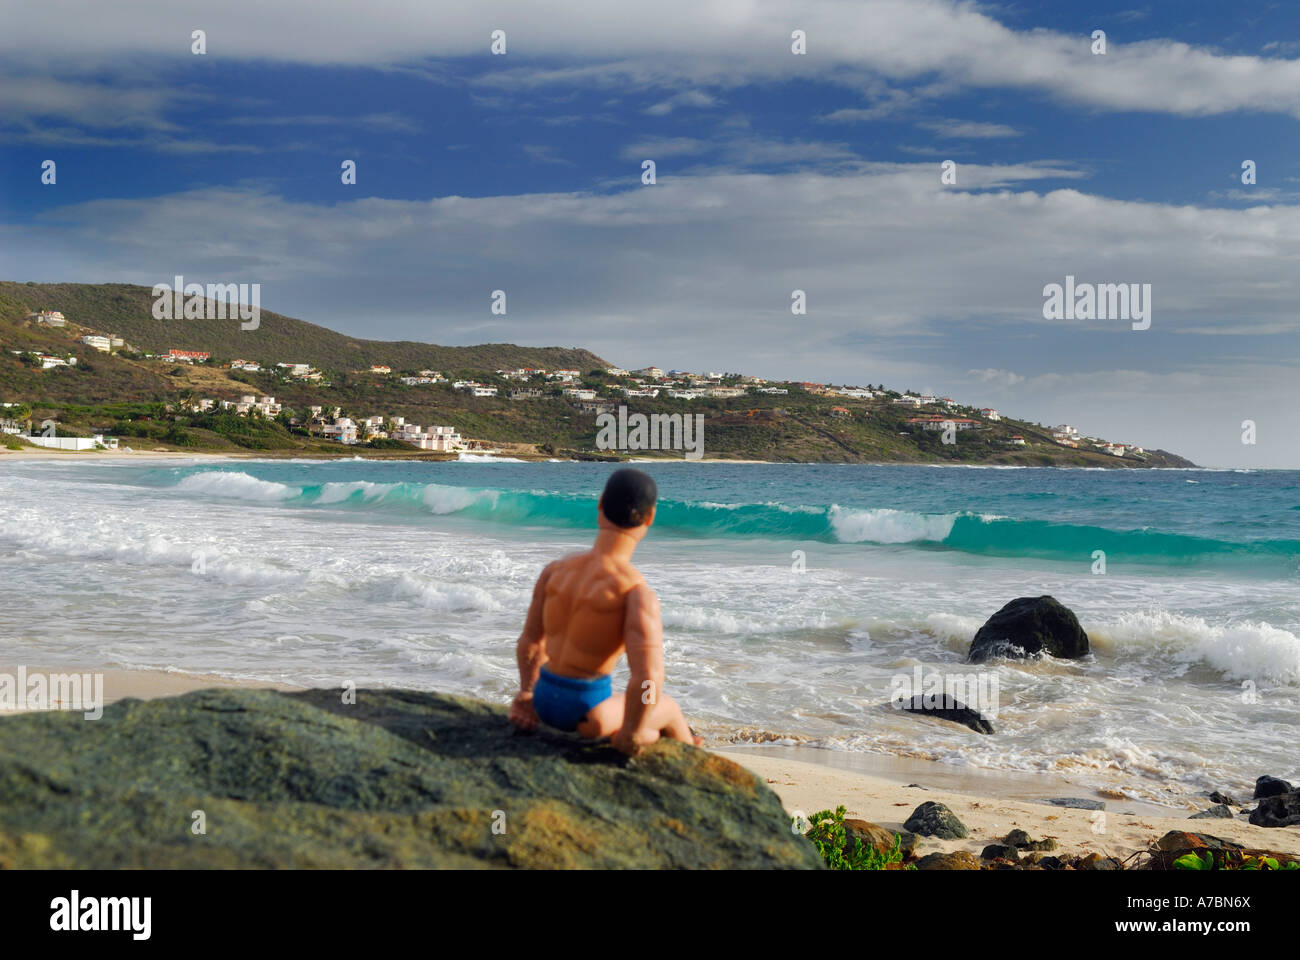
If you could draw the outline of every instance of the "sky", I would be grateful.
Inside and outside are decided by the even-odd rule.
[[[585,347],[615,363],[929,391],[1045,424],[1071,423],[1086,434],[1177,452],[1207,466],[1300,469],[1300,4],[1263,2],[968,3],[943,0],[661,0],[649,5],[588,0],[453,3],[442,0],[237,0],[179,5],[129,0],[0,1],[0,279],[47,282],[260,283],[262,307],[358,336],[462,344],[493,342]],[[1151,285],[1149,326],[1125,316],[1045,317],[1045,287],[1075,283]],[[792,313],[793,291],[803,291],[807,313]],[[505,315],[492,311],[495,290],[505,291]]]

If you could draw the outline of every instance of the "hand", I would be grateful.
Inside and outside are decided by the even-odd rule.
[[[660,732],[656,730],[648,731],[629,730],[622,727],[611,739],[612,745],[621,752],[630,757],[639,754],[644,747],[654,743],[660,738]]]
[[[513,700],[509,712],[509,718],[510,722],[521,729],[530,731],[535,729],[540,722],[533,703],[533,692],[520,691]]]

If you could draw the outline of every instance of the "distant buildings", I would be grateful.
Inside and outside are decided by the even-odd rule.
[[[594,389],[582,388],[565,388],[562,392],[563,396],[570,399],[586,401],[593,401],[596,397],[596,392]]]
[[[390,366],[385,365],[373,365],[369,368],[369,372],[377,374],[387,375],[392,373]]]
[[[210,358],[210,353],[205,351],[197,351],[170,349],[167,358],[164,358],[169,362],[207,362]]]
[[[987,420],[995,422],[999,422],[1001,418],[997,410],[993,408],[981,408],[981,414]]]
[[[31,313],[27,315],[28,319],[33,319],[38,323],[53,327],[64,327],[67,321],[64,315],[58,311],[42,311],[38,313]]]
[[[81,342],[101,352],[110,352],[112,347],[112,342],[110,337],[92,334],[80,337]]]
[[[420,425],[407,424],[398,417],[394,422],[397,427],[392,434],[393,438],[414,445],[419,449],[440,452],[451,452],[461,448],[465,443],[453,426],[432,426],[425,430]]]
[[[262,368],[258,362],[240,359],[230,362],[230,369],[234,369],[243,370],[249,372],[260,372]]]
[[[978,421],[966,418],[937,416],[931,416],[910,418],[907,422],[908,426],[914,428],[919,428],[926,431],[939,431],[947,429],[949,425],[960,431],[977,428],[981,425]]]

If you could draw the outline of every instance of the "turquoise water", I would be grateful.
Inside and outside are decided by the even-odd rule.
[[[1300,472],[1132,471],[670,463],[640,465],[656,477],[662,497],[657,524],[638,551],[638,562],[663,603],[670,686],[699,728],[717,742],[776,740],[1006,769],[1042,769],[1092,782],[1118,783],[1134,796],[1177,805],[1210,788],[1244,790],[1261,773],[1290,776],[1300,724]],[[0,461],[0,573],[18,594],[42,597],[39,615],[11,605],[0,617],[0,638],[15,663],[159,667],[310,684],[353,682],[444,689],[506,702],[516,685],[513,649],[533,581],[545,562],[590,543],[597,493],[611,465],[578,463],[297,461],[125,462]],[[993,738],[898,714],[885,706],[895,679],[916,669],[961,675],[970,638],[990,613],[1015,596],[1050,593],[1077,611],[1095,650],[1086,661],[990,665],[1000,692]]]
[[[1236,571],[1298,572],[1300,564],[1300,472],[981,469],[831,465],[641,464],[662,487],[656,534],[665,537],[764,537],[832,543],[897,543],[984,555],[1092,562],[1091,552],[1103,549],[1111,562],[1215,567]],[[389,512],[413,520],[448,513],[491,524],[584,529],[591,525],[592,497],[612,468],[608,465],[480,463],[469,478],[464,464],[390,463],[263,463],[214,469],[194,467],[138,473],[141,484],[163,488],[177,485],[211,494],[260,499],[256,490],[239,487],[244,476],[289,488],[290,493],[263,488],[263,496],[297,507]]]

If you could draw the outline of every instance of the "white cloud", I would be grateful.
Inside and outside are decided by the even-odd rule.
[[[160,6],[150,0],[117,0],[109,13],[100,0],[67,0],[58,4],[8,3],[0,50],[9,75],[7,103],[24,113],[39,109],[90,119],[92,101],[105,99],[88,88],[72,103],[30,87],[29,79],[49,73],[54,63],[65,78],[107,72],[139,75],[141,62],[181,69],[200,60],[189,52],[191,31],[200,25],[209,36],[206,62],[265,61],[319,65],[394,67],[426,71],[434,82],[446,82],[430,58],[472,58],[488,68],[476,81],[486,87],[513,93],[554,84],[606,85],[623,89],[719,89],[749,83],[818,78],[862,91],[872,101],[881,84],[924,83],[946,90],[1001,88],[1039,92],[1095,110],[1150,111],[1192,116],[1241,111],[1300,114],[1300,60],[1223,53],[1165,38],[1125,44],[1122,30],[1112,31],[1107,55],[1092,56],[1089,36],[1046,29],[1012,29],[978,6],[958,0],[804,0],[794,3],[783,0],[662,0],[653,4],[612,4],[599,0],[560,0],[545,4],[514,0],[480,4],[429,3],[424,0],[375,0],[359,22],[354,4],[340,0],[232,0],[198,14],[186,6]],[[489,33],[505,28],[512,52],[498,58],[488,54]],[[794,57],[788,47],[792,23],[807,31],[809,53]],[[537,63],[557,60],[561,67],[539,67]]]
[[[996,123],[946,119],[942,120],[922,122],[920,126],[948,139],[989,139],[1018,137],[1022,135],[1020,131],[1008,125]]]

